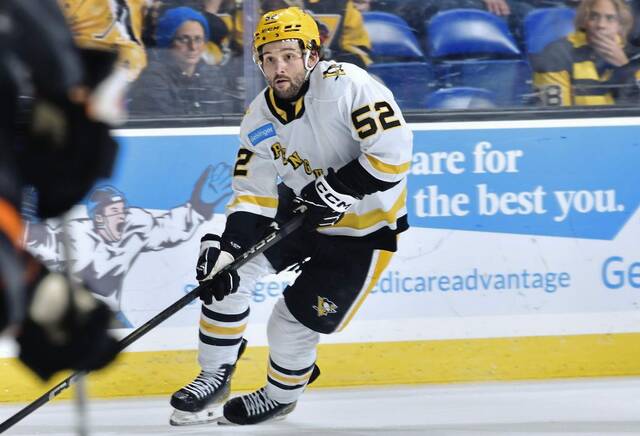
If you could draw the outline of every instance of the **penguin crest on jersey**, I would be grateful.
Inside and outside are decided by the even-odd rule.
[[[330,314],[336,313],[338,306],[326,298],[319,296],[317,298],[317,306],[312,306],[316,311],[318,317],[326,316]]]
[[[345,76],[346,74],[341,64],[332,64],[324,71],[323,71],[322,75],[323,79],[335,78],[336,81],[340,76]]]

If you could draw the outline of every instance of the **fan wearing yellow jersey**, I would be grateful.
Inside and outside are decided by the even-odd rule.
[[[125,67],[129,81],[134,81],[147,64],[147,59],[144,46],[142,42],[142,28],[143,20],[152,0],[58,0],[72,31],[75,41],[80,47],[118,50],[120,66]]]
[[[627,36],[633,23],[631,12],[624,0],[583,0],[577,10],[575,20],[577,31],[546,46],[542,52],[531,56],[534,73],[534,84],[540,92],[541,100],[547,106],[609,105],[626,102],[638,105],[638,84],[640,80],[640,65],[637,60],[640,56],[636,48],[627,45]]]

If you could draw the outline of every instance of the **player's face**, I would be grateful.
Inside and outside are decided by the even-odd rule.
[[[620,25],[618,13],[613,3],[609,0],[598,0],[593,5],[587,17],[586,32],[589,39],[591,39],[595,36],[615,38],[620,34]]]
[[[204,31],[200,23],[193,21],[187,21],[180,26],[176,32],[173,45],[173,54],[177,61],[185,68],[194,67],[199,61],[204,51],[206,42]]]
[[[290,99],[295,97],[299,92],[305,81],[306,70],[304,64],[304,59],[302,51],[297,40],[287,40],[283,41],[278,41],[266,44],[262,49],[262,67],[268,83],[273,90],[276,96],[283,99]],[[314,66],[317,61],[317,55],[313,53],[310,60],[310,64]]]
[[[113,236],[115,240],[121,240],[126,220],[126,212],[124,202],[116,202],[105,207],[103,216],[106,227],[109,233]]]

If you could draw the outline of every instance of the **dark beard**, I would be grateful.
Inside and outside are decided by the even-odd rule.
[[[281,93],[271,86],[274,91],[274,94],[280,99],[289,101],[291,100],[295,100],[299,94],[305,81],[303,77],[300,81],[294,80],[296,79],[291,79],[290,83],[290,87],[283,93]]]

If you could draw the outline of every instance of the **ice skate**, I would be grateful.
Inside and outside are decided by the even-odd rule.
[[[223,365],[214,372],[202,371],[193,381],[173,394],[171,398],[170,403],[174,410],[170,418],[170,424],[174,426],[180,426],[202,424],[213,422],[222,416],[222,407],[229,397],[230,391],[231,378],[235,370],[236,365]],[[243,339],[238,355],[238,360],[246,347],[246,340]]]
[[[248,425],[257,424],[269,421],[275,421],[282,420],[295,409],[296,402],[288,403],[281,403],[269,398],[265,387],[263,387],[252,393],[236,397],[226,402],[223,409],[223,414],[218,420],[218,424],[225,425]],[[320,376],[320,369],[316,364],[307,384],[311,384]]]
[[[278,402],[268,397],[265,387],[264,387],[252,393],[236,397],[226,402],[223,409],[223,415],[218,421],[219,424],[226,425],[249,425],[262,423],[268,421],[282,420],[295,409],[296,402],[286,404]]]

